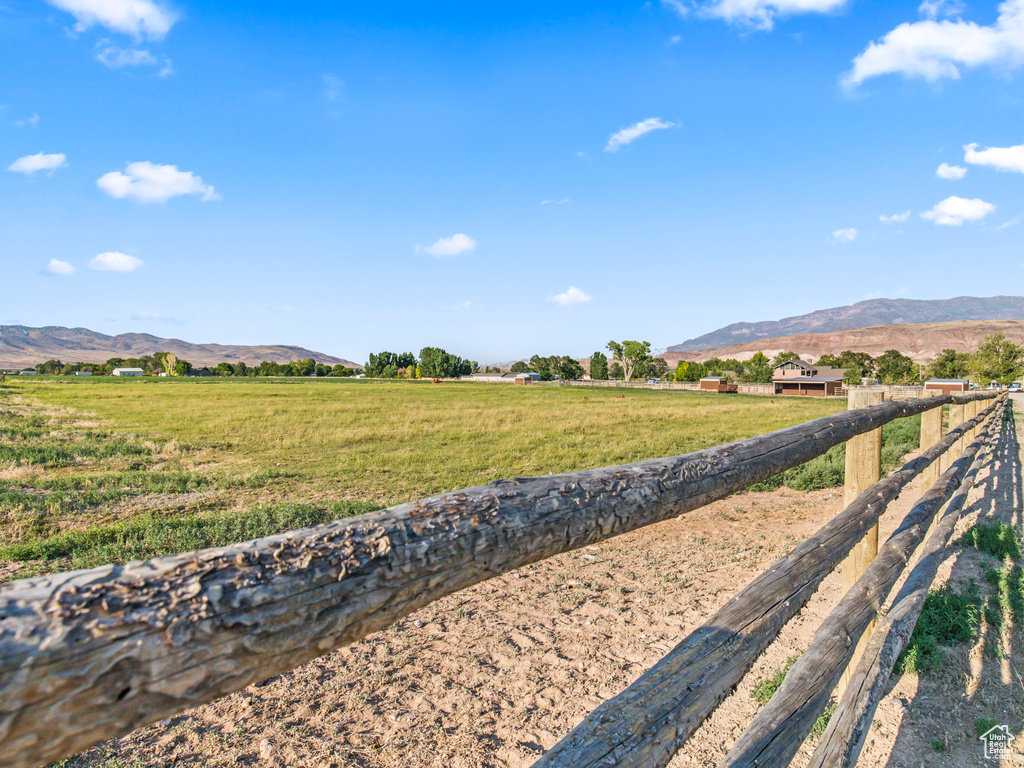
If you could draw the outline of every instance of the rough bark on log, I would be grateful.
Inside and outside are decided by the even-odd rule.
[[[94,744],[284,672],[379,629],[441,597],[519,567],[691,511],[808,460],[855,435],[957,399],[950,396],[895,403],[827,417],[765,435],[677,457],[554,476],[506,480],[409,503],[359,517],[245,543],[143,562],[52,575],[0,585],[0,766],[27,768],[60,759]]]
[[[757,766],[783,766],[788,764],[826,706],[831,693],[849,662],[866,627],[877,615],[889,592],[941,506],[956,491],[980,447],[980,441],[971,444],[941,477],[938,483],[917,502],[858,581],[817,630],[810,646],[790,670],[777,692],[754,719],[721,763],[719,768],[753,768]]]
[[[819,530],[770,567],[622,693],[600,705],[571,732],[534,764],[535,768],[574,768],[614,766],[652,768],[666,765],[681,746],[737,684],[786,623],[801,609],[825,578],[884,513],[885,508],[916,476],[936,461],[972,427],[970,422],[960,425],[924,453],[867,490]]]
[[[896,662],[911,636],[939,567],[948,555],[947,544],[959,520],[968,495],[984,460],[980,452],[958,491],[950,501],[921,551],[918,561],[894,600],[892,608],[880,619],[851,678],[850,683],[839,702],[827,728],[813,754],[808,768],[855,768],[879,702],[885,695],[889,680]],[[979,433],[978,441],[990,451],[991,423]],[[1006,402],[993,415],[993,420],[999,420]]]

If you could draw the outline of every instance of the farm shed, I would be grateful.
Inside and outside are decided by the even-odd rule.
[[[78,376],[92,376],[94,372],[90,371],[78,371],[73,375]]]
[[[734,384],[729,385],[727,377],[722,376],[711,376],[700,379],[700,387],[701,391],[705,391],[725,393],[734,393],[738,392],[738,386]]]
[[[516,373],[513,378],[515,384],[520,385],[527,385],[540,380],[540,375],[532,372]]]
[[[112,372],[113,376],[129,377],[136,376],[143,376],[144,372],[142,368],[115,368]]]
[[[37,375],[37,371],[36,371],[32,369],[26,369],[19,372],[19,375]]]
[[[935,378],[925,381],[925,391],[937,391],[943,394],[948,394],[956,392],[963,392],[969,390],[969,379]]]

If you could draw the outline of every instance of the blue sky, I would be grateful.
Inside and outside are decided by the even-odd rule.
[[[765,0],[478,4],[163,3],[152,0],[0,0],[0,263],[4,285],[0,324],[84,326],[104,333],[145,332],[197,342],[295,344],[362,362],[371,351],[440,346],[485,364],[541,353],[587,356],[611,339],[639,338],[663,348],[732,322],[773,319],[877,297],[940,298],[1020,293],[1024,175],[1024,2]]]

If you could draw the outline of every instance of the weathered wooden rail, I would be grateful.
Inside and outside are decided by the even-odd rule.
[[[691,511],[814,458],[830,448],[896,419],[958,402],[973,410],[989,393],[885,403],[820,419],[773,433],[677,457],[562,475],[506,480],[401,505],[367,515],[245,543],[154,560],[52,575],[0,585],[0,766],[38,766],[288,670],[379,629],[441,597],[519,567]],[[619,764],[664,765],[693,729],[709,714],[824,577],[877,520],[889,499],[1000,406],[993,406],[955,429],[921,457],[858,497],[851,506],[732,600],[715,618],[621,696],[603,705],[544,759],[548,765]],[[964,458],[950,466],[953,484],[963,477]],[[611,749],[594,749],[598,737]],[[594,740],[580,736],[591,727]]]

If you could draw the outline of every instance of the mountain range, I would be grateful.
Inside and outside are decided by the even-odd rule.
[[[1021,320],[1000,319],[996,320],[883,325],[841,330],[829,333],[801,334],[749,341],[720,348],[686,352],[670,351],[660,355],[668,361],[684,360],[702,362],[712,358],[749,360],[758,350],[771,357],[783,351],[796,352],[802,359],[812,361],[827,353],[838,353],[845,350],[866,352],[875,358],[889,349],[895,349],[921,363],[932,361],[943,349],[953,349],[958,352],[974,352],[988,334],[1002,333],[1016,343],[1021,344],[1024,324]]]
[[[1016,319],[1024,318],[1024,296],[1001,296],[982,298],[966,297],[938,300],[882,299],[867,300],[848,306],[827,309],[774,321],[734,323],[707,334],[667,347],[668,352],[695,352],[707,350],[723,350],[739,344],[771,340],[803,334],[826,334],[849,329],[861,329],[880,326]]]
[[[332,365],[340,364],[354,368],[362,368],[361,364],[299,347],[287,345],[231,345],[190,343],[179,339],[165,339],[148,334],[130,333],[111,336],[95,332],[85,328],[70,328],[55,326],[35,328],[18,325],[0,325],[0,368],[13,368],[36,364],[51,359],[59,359],[66,363],[101,363],[113,357],[139,357],[160,352],[170,352],[196,366],[211,366],[223,361],[234,363],[242,360],[248,365],[257,365],[263,360],[279,363],[311,358],[320,363]]]

